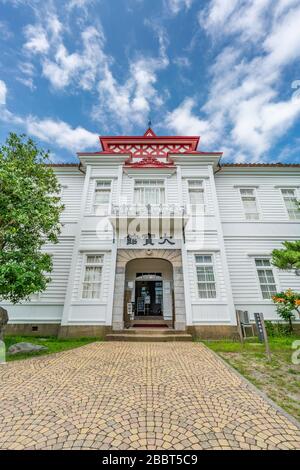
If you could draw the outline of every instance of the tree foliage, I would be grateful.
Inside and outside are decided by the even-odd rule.
[[[272,263],[280,269],[293,269],[297,270],[300,269],[300,239],[295,241],[287,241],[283,242],[284,249],[277,249],[273,250],[272,255]]]
[[[50,280],[49,274],[52,269],[51,257],[41,250],[46,242],[57,243],[60,230],[59,218],[63,209],[59,196],[60,187],[52,168],[46,165],[48,161],[48,153],[38,148],[34,141],[27,139],[25,135],[18,135],[10,133],[5,144],[0,147],[0,299],[15,303],[27,298],[33,293],[43,291]]]

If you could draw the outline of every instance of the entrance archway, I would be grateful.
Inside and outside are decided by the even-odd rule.
[[[160,320],[173,327],[174,317],[173,298],[173,267],[171,263],[165,259],[155,258],[138,258],[128,262],[125,269],[124,316],[125,326],[135,321],[142,321],[146,323]]]
[[[161,312],[162,317],[169,318],[171,323],[176,330],[184,330],[186,326],[185,301],[184,298],[184,285],[181,253],[178,249],[158,250],[119,249],[117,253],[116,269],[112,321],[113,330],[123,330],[125,324],[124,320],[125,306],[133,301],[133,310],[132,315],[134,316],[138,313],[136,304],[137,300],[136,293],[138,289],[144,287],[143,295],[138,296],[144,298],[147,293],[150,297],[150,305],[149,310],[143,309],[143,313],[158,313],[161,304],[162,305]],[[164,289],[159,293],[159,285],[146,285],[152,281],[162,282],[166,284],[161,286]],[[135,281],[144,281],[144,286],[137,286]],[[158,299],[162,293],[162,300]]]

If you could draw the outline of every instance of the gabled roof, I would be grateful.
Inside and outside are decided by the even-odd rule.
[[[111,136],[99,137],[102,147],[104,152],[120,153],[120,150],[124,150],[124,153],[131,148],[134,149],[138,145],[149,145],[158,148],[162,146],[174,145],[181,149],[192,152],[197,150],[200,138],[199,136],[157,136],[150,126],[146,131],[143,136]]]

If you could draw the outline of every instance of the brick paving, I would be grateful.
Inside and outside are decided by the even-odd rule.
[[[218,449],[300,449],[300,430],[293,422],[255,391],[203,345],[194,343],[146,343],[107,342],[90,344],[80,348],[52,355],[14,362],[0,366],[0,449]]]

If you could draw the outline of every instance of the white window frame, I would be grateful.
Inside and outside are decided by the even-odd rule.
[[[260,279],[259,278],[258,271],[260,267],[256,265],[256,260],[266,260],[270,262],[270,266],[269,267],[267,266],[261,267],[261,270],[265,269],[269,269],[272,270],[273,277],[275,282],[276,292],[280,292],[280,288],[278,279],[277,272],[274,266],[272,265],[270,256],[258,255],[252,255],[252,259],[255,271],[258,288],[260,295],[261,300],[264,302],[271,303],[272,301],[272,297],[266,299],[263,296]]]
[[[100,204],[95,204],[96,197],[97,183],[100,182],[108,182],[110,183],[110,187],[107,186],[107,190],[111,191],[110,192],[109,203],[108,201],[107,208],[106,213],[100,214],[98,215],[100,216],[104,216],[110,214],[111,210],[112,202],[112,187],[113,189],[112,182],[113,180],[109,178],[95,178],[94,183],[93,190],[93,194],[91,211],[93,215],[97,215],[96,213],[96,209],[97,205],[99,208]]]
[[[81,272],[80,287],[79,293],[80,291],[80,300],[88,303],[92,302],[92,303],[101,301],[101,300],[103,296],[103,278],[104,268],[105,258],[105,254],[101,252],[89,252],[83,254],[82,268]],[[88,266],[101,266],[101,277],[100,288],[99,297],[95,298],[91,298],[83,297],[84,283],[86,268]],[[102,262],[100,263],[87,263],[87,260],[89,256],[101,256],[102,258]]]
[[[145,177],[137,177],[133,179],[133,204],[136,204],[135,195],[135,191],[137,187],[137,182],[142,181],[148,181],[152,182],[161,181],[162,183],[161,187],[163,188],[164,192],[164,202],[157,205],[157,206],[162,205],[164,206],[167,205],[168,197],[167,191],[166,178],[162,177],[153,176],[149,176],[145,175]],[[140,205],[146,207],[148,203],[145,203]],[[143,187],[142,184],[141,187]],[[148,186],[151,187],[151,185]]]
[[[300,210],[299,213],[299,217],[291,217],[288,210],[283,192],[281,191],[285,190],[289,190],[294,191],[294,193],[296,200],[298,200],[300,199],[299,190],[298,191],[297,187],[285,187],[283,186],[279,188],[279,189],[283,203],[286,214],[289,221],[293,221],[298,222],[300,221]]]
[[[195,278],[196,294],[197,300],[203,302],[201,303],[210,302],[215,302],[219,300],[219,298],[220,300],[218,279],[216,265],[215,254],[210,252],[195,252],[194,255],[194,267],[195,265],[194,274]],[[197,269],[198,264],[200,266],[208,265],[206,266],[212,266],[213,268],[214,279],[216,296],[214,297],[207,298],[203,297],[200,297],[199,292]],[[211,263],[197,263],[196,261],[196,257],[199,256],[210,256],[211,258]]]
[[[258,196],[256,187],[246,186],[239,186],[238,189],[240,199],[243,212],[244,216],[244,219],[248,222],[253,222],[261,220],[261,210]],[[246,212],[243,200],[243,196],[247,196],[242,194],[241,190],[249,190],[253,192],[253,196],[251,196],[255,198],[255,200],[257,211],[257,218],[247,218],[247,212]]]
[[[205,180],[202,178],[189,178],[186,180],[187,186],[187,191],[189,207],[191,208],[191,214],[194,215],[200,215],[207,214],[207,204],[206,193],[207,195]],[[202,184],[198,187],[200,188],[194,188],[197,189],[202,190],[203,196],[203,211],[201,212],[193,212],[192,209],[192,205],[190,195],[190,189],[192,189],[190,186],[190,182],[197,182]]]

